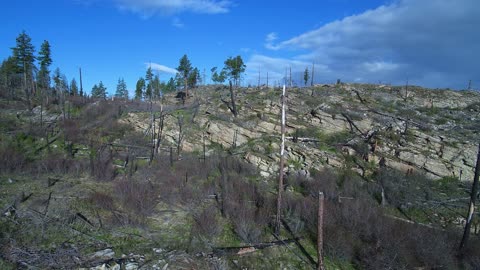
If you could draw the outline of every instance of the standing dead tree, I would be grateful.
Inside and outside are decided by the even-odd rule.
[[[151,146],[150,153],[149,163],[150,165],[153,160],[154,156],[156,147],[155,138],[156,140],[155,123],[155,115],[153,111],[152,101],[150,99],[150,106],[151,122],[150,126],[151,134]]]
[[[314,84],[314,74],[315,68],[315,64],[313,61],[312,65],[312,69],[311,80],[311,85],[313,88]],[[312,92],[313,93],[313,89]],[[311,95],[313,96],[313,94]]]
[[[180,159],[181,149],[184,133],[183,135],[183,128],[184,118],[181,114],[177,116],[177,121],[179,128],[179,130],[177,142],[177,160],[179,160]]]
[[[325,270],[323,259],[323,227],[324,205],[324,196],[323,192],[319,192],[318,197],[319,195],[318,208],[317,230],[317,255],[318,257],[317,270]]]
[[[280,158],[279,179],[278,183],[277,206],[276,220],[275,227],[275,231],[276,235],[279,235],[281,223],[281,204],[282,200],[283,182],[284,157],[285,139],[285,124],[286,120],[285,113],[285,96],[286,88],[284,84],[281,99],[281,137]]]
[[[159,151],[162,138],[164,125],[164,120],[163,105],[161,105],[160,110],[159,122],[158,127],[157,138],[156,143],[156,147],[155,151],[158,156],[159,152]]]
[[[468,242],[468,240],[470,233],[471,227],[473,220],[475,209],[475,201],[478,194],[478,185],[480,174],[480,142],[477,157],[476,167],[470,195],[470,198],[469,209],[467,214],[465,227],[463,236],[459,247],[460,251],[463,251]]]

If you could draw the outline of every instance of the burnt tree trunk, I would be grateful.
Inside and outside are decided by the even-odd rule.
[[[159,151],[162,138],[163,134],[164,123],[164,119],[163,110],[161,106],[161,112],[159,120],[158,132],[157,135],[156,150],[157,156],[159,153]]]
[[[470,195],[470,198],[469,209],[467,214],[465,227],[463,236],[460,245],[460,251],[462,251],[465,247],[467,245],[472,223],[473,221],[475,209],[475,202],[478,192],[478,185],[480,173],[480,143],[479,146],[477,157],[476,167]]]
[[[275,231],[276,235],[279,235],[281,222],[281,204],[282,200],[283,182],[283,178],[284,158],[285,136],[285,94],[286,88],[284,84],[281,99],[281,137],[280,158],[279,179],[278,183],[277,206],[276,220],[275,227]]]
[[[317,270],[325,270],[323,259],[323,227],[324,205],[324,196],[323,192],[319,192],[318,211],[317,232],[317,255],[318,257]]]
[[[177,143],[177,160],[179,160],[180,159],[181,149],[183,137],[182,131],[184,119],[182,114],[182,116],[179,115],[177,118],[178,121],[179,131]]]

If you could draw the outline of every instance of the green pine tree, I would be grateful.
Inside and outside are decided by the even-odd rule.
[[[198,69],[199,68],[194,68],[190,74],[189,73],[188,82],[188,87],[191,88],[196,88],[197,86],[201,81],[200,73]]]
[[[225,66],[224,67],[226,74],[230,79],[231,80],[233,80],[235,85],[239,86],[241,75],[244,71],[245,73],[246,66],[243,61],[240,55],[239,55],[235,57],[234,58],[230,57],[224,62]]]
[[[174,77],[173,79],[172,76],[164,87],[162,91],[165,93],[175,92],[176,88]]]
[[[16,39],[16,47],[12,48],[13,54],[17,68],[17,72],[23,74],[23,86],[25,93],[27,97],[28,106],[30,107],[30,96],[33,90],[31,86],[33,79],[33,73],[35,68],[34,64],[35,58],[34,54],[35,50],[31,42],[31,39],[24,30]]]
[[[52,62],[51,55],[51,48],[49,43],[46,39],[42,44],[39,53],[38,59],[40,63],[40,69],[38,75],[38,86],[42,89],[48,89],[50,86],[50,72],[49,68]]]
[[[145,81],[141,76],[137,81],[136,85],[135,94],[135,99],[139,99],[138,100],[142,99],[142,98],[144,94],[145,88]]]
[[[127,86],[123,78],[119,78],[117,85],[115,96],[115,97],[119,98],[128,99],[128,93]]]
[[[101,98],[106,99],[107,92],[106,91],[107,88],[104,85],[102,81],[100,81],[98,85],[96,84],[93,86],[91,94],[92,98]]]
[[[305,86],[306,86],[308,82],[310,77],[308,68],[307,66],[304,72],[304,82]]]
[[[156,75],[153,80],[152,82],[153,94],[154,99],[158,99],[160,96],[161,88],[161,84],[160,79],[158,75]]]
[[[8,99],[13,99],[15,95],[15,89],[19,89],[22,83],[22,79],[17,72],[17,68],[15,59],[13,57],[9,57],[3,61],[0,67],[0,92],[3,94],[1,95],[10,98]]]
[[[188,97],[188,80],[192,71],[192,66],[190,61],[187,56],[188,55],[185,55],[180,59],[178,68],[177,69],[179,76],[183,80],[182,85],[183,85],[186,92],[186,96]],[[177,83],[178,85],[178,81],[177,79]]]
[[[74,96],[78,96],[79,92],[78,94],[78,87],[75,79],[74,77],[71,81],[70,86],[70,95]]]

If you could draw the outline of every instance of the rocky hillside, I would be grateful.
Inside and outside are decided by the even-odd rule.
[[[276,211],[280,134],[280,89],[234,88],[237,117],[233,115],[230,90],[222,86],[197,87],[185,102],[171,94],[156,102],[88,99],[73,96],[44,102],[38,96],[30,110],[22,98],[0,100],[0,269],[313,269],[316,265],[318,191],[325,193],[324,247],[325,269],[476,269],[480,262],[479,243],[480,224],[476,218],[472,226],[470,242],[462,258],[456,256],[464,222],[479,137],[480,93],[373,85],[341,84],[287,90],[287,109],[286,175],[281,212],[281,227],[279,233],[274,232]]]
[[[338,85],[320,85],[313,88],[287,89],[287,174],[307,174],[330,167],[337,168],[349,165],[364,176],[370,175],[380,166],[391,167],[408,173],[421,172],[434,179],[451,176],[467,181],[472,181],[477,147],[480,137],[480,94],[476,92],[425,89],[418,87],[395,87],[384,85],[342,84]],[[262,175],[267,177],[278,174],[280,133],[279,119],[281,89],[238,88],[235,94],[238,116],[234,117],[230,109],[230,94],[227,88],[219,87],[198,88],[184,106],[177,109],[182,103],[172,96],[166,96],[164,102],[166,111],[163,145],[176,148],[179,135],[179,119],[182,119],[182,150],[202,154],[204,141],[208,153],[218,148],[226,149],[258,167]],[[148,114],[131,112],[123,121],[131,123],[140,131],[148,131],[151,119]]]

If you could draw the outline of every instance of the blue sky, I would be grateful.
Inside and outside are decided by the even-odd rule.
[[[164,81],[171,77],[182,55],[187,54],[193,65],[206,72],[207,83],[210,82],[210,69],[214,66],[222,67],[226,57],[240,55],[248,65],[243,84],[257,84],[259,71],[264,84],[268,70],[270,83],[281,81],[286,68],[292,67],[293,79],[298,82],[305,68],[315,62],[315,82],[330,83],[340,77],[341,81],[402,84],[408,79],[409,83],[431,87],[463,89],[471,79],[473,86],[480,89],[480,5],[477,0],[299,0],[295,1],[209,0],[28,0],[24,1],[4,1],[0,21],[0,60],[10,56],[17,35],[24,30],[30,35],[37,50],[44,39],[51,43],[53,56],[52,70],[59,67],[69,80],[74,77],[78,80],[78,68],[82,67],[85,90],[89,91],[94,84],[102,80],[110,93],[114,93],[118,78],[123,76],[132,95],[137,78],[144,75],[149,62]]]

